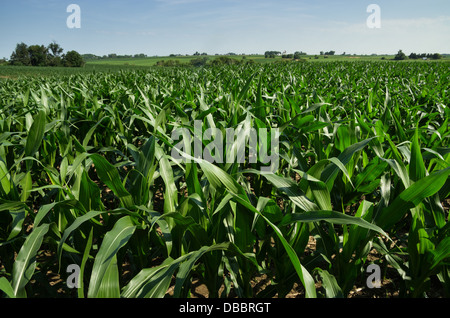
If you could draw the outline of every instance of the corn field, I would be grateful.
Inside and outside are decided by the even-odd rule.
[[[9,298],[59,297],[100,298],[193,298],[193,286],[204,285],[207,297],[284,298],[294,290],[299,298],[348,298],[358,287],[366,290],[367,268],[374,264],[381,269],[381,284],[394,285],[396,294],[382,297],[434,297],[448,297],[450,293],[450,244],[448,215],[450,200],[449,99],[450,68],[448,63],[344,62],[310,63],[304,62],[221,66],[198,68],[181,67],[25,77],[0,80],[0,293]],[[175,160],[171,154],[178,141],[173,139],[172,132],[182,127],[194,135],[194,122],[200,122],[203,132],[211,128],[224,132],[228,129],[261,129],[279,132],[278,163],[275,173],[262,173],[264,161],[251,162],[247,152],[244,161],[219,163],[197,158],[189,163]],[[194,157],[195,140],[184,137],[185,150]],[[72,266],[79,269],[75,287],[69,285]],[[238,134],[230,146],[248,146]],[[254,288],[257,280],[266,282],[264,288]],[[207,147],[211,140],[202,140],[202,146]]]

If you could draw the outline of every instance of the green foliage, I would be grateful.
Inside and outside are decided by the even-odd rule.
[[[407,57],[405,53],[401,50],[400,49],[396,55],[395,54],[394,60],[403,60],[407,59]]]
[[[383,269],[383,279],[394,280],[401,297],[431,297],[431,288],[448,297],[450,248],[447,201],[450,193],[450,174],[448,68],[444,63],[335,62],[247,64],[239,59],[221,58],[208,67],[190,67],[113,69],[91,73],[82,70],[39,77],[33,76],[2,80],[0,86],[0,287],[4,297],[190,297],[193,282],[205,284],[209,297],[284,297],[297,285],[302,297],[348,297],[355,285],[365,288],[366,267],[373,261]],[[259,129],[280,132],[279,166],[273,174],[261,173],[262,161],[250,162],[249,146],[241,135],[237,135],[226,152],[245,144],[245,162],[213,163],[194,156],[195,139],[183,138],[184,151],[192,160],[188,162],[178,161],[170,155],[178,141],[172,139],[172,132],[181,126],[194,134],[194,121],[201,121],[202,134],[209,128],[217,128],[225,134],[226,128]],[[71,264],[80,265],[80,290],[68,289],[66,268]],[[251,281],[264,275],[271,283],[262,291],[253,290]],[[59,273],[61,280],[51,287],[45,273]],[[211,140],[201,140],[204,149]]]
[[[15,51],[12,54],[10,58],[10,64],[12,65],[25,66],[31,65],[30,55],[29,54],[28,47],[24,42],[17,44]]]
[[[15,50],[10,57],[10,65],[19,66],[52,66],[79,67],[84,66],[84,61],[81,55],[75,51],[70,51],[66,54],[62,54],[63,50],[56,42],[52,42],[48,47],[41,45],[34,45],[28,46],[24,43],[18,43]]]
[[[163,66],[168,67],[181,66],[182,63],[178,60],[166,60],[168,61],[161,60],[156,63],[157,66]]]
[[[72,51],[67,52],[63,57],[62,62],[63,65],[67,67],[81,67],[85,64],[84,63],[82,56],[77,52],[72,50]]]
[[[266,51],[265,54],[265,58],[275,58],[276,56],[281,54],[281,52],[277,51]]]
[[[208,60],[208,58],[206,57],[201,57],[193,59],[190,62],[191,65],[197,67],[205,66],[207,64]]]

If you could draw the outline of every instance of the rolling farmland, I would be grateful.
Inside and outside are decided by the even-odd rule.
[[[268,63],[207,67],[154,67],[53,73],[49,68],[45,76],[7,75],[0,82],[0,290],[8,297],[129,297],[194,297],[196,286],[202,286],[203,294],[211,298],[226,297],[351,297],[358,294],[369,297],[448,297],[450,293],[450,244],[448,215],[450,202],[450,125],[449,64],[440,62],[337,61],[316,62]],[[195,155],[196,149],[206,150],[225,143],[224,156],[237,149],[245,149],[243,160],[213,161]],[[368,266],[380,269],[380,289],[368,285]],[[265,133],[266,137],[252,149],[247,132]],[[172,153],[180,142],[190,161],[176,160]],[[276,163],[276,171],[262,173],[269,164],[263,154],[266,150]],[[80,275],[74,279],[69,268],[76,268]],[[234,138],[227,138],[227,129],[234,129]],[[182,129],[185,134],[175,139],[174,132]],[[278,147],[271,149],[276,131]]]

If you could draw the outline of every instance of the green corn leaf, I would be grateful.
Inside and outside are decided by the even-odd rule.
[[[292,223],[299,222],[314,222],[325,221],[333,224],[337,224],[356,225],[379,233],[384,236],[389,237],[382,228],[374,224],[368,222],[364,219],[344,214],[340,212],[332,211],[310,211],[308,212],[287,214],[283,219],[279,225],[280,226],[284,226]]]
[[[176,278],[176,282],[174,290],[174,297],[177,298],[180,296],[181,289],[188,276],[194,265],[198,260],[201,257],[206,253],[218,250],[227,250],[230,244],[231,243],[221,243],[223,244],[218,244],[211,246],[204,246],[198,250],[192,253],[188,259],[180,265]]]
[[[25,209],[20,209],[18,210],[10,210],[9,213],[12,218],[12,223],[11,221],[10,227],[12,228],[10,233],[7,239],[7,241],[9,241],[16,237],[22,230],[22,226],[25,219],[27,215],[27,213]]]
[[[57,253],[59,261],[59,264],[61,264],[62,251],[64,243],[74,230],[81,226],[80,225],[89,220],[93,219],[97,216],[101,214],[112,213],[116,211],[118,210],[113,211],[91,211],[76,218],[74,222],[64,230],[63,234],[57,248]]]
[[[10,180],[11,178],[10,174],[6,165],[3,161],[0,160],[0,184],[2,188],[1,194],[2,193],[4,193],[4,195],[8,195],[9,194],[11,190],[13,185],[12,185]]]
[[[188,254],[176,260],[169,257],[165,259],[161,265],[150,268],[144,268],[126,285],[120,297],[127,298],[163,298],[169,288],[174,272],[178,268],[180,263],[190,255]]]
[[[335,277],[326,270],[325,270],[318,268],[316,270],[319,274],[321,277],[323,288],[325,289],[327,298],[344,298],[342,290],[338,284]]]
[[[21,181],[20,184],[22,188],[22,192],[20,197],[22,202],[26,202],[26,201],[29,197],[31,193],[32,186],[32,182],[31,173],[32,172],[28,171],[25,176]]]
[[[411,153],[409,171],[409,176],[411,180],[415,182],[425,177],[426,173],[426,170],[420,147],[419,140],[419,130],[417,126],[414,134],[413,141],[411,145]]]
[[[120,298],[119,269],[118,271],[117,257],[118,256],[114,255],[104,275],[96,297],[99,298]]]
[[[112,165],[103,157],[98,154],[92,154],[90,157],[94,163],[97,173],[99,177],[114,193],[119,199],[125,208],[131,208],[134,204],[133,199],[131,195],[125,188],[121,181],[120,176],[116,168]]]
[[[88,298],[94,298],[99,297],[99,293],[100,287],[105,276],[105,274],[112,275],[114,274],[109,272],[109,267],[119,249],[125,245],[134,232],[136,227],[129,216],[124,216],[116,222],[112,230],[106,233],[99,250],[94,261],[88,292]],[[111,271],[115,271],[114,267]],[[109,275],[107,278],[111,278]]]
[[[387,229],[401,220],[408,210],[418,205],[422,200],[435,194],[442,188],[450,174],[450,167],[445,169],[435,172],[417,181],[406,189],[387,207],[380,212],[376,217],[376,224],[382,228]]]
[[[15,298],[14,292],[12,287],[10,283],[7,279],[6,277],[0,277],[0,290],[4,292],[8,298]]]
[[[34,154],[39,148],[43,139],[45,130],[46,120],[46,112],[42,109],[34,118],[33,123],[30,128],[26,142],[25,147],[25,156],[28,157],[33,156]]]
[[[49,224],[45,224],[39,227],[35,227],[22,246],[17,256],[13,266],[12,279],[12,286],[14,297],[19,297],[21,298],[26,297],[25,287],[32,277],[36,267],[36,260],[35,258],[38,251],[41,246],[43,239],[49,228]]]
[[[355,153],[365,148],[375,137],[372,137],[367,139],[360,142],[354,144],[344,150],[337,158],[339,161],[334,162],[328,165],[324,170],[320,179],[324,181],[328,185],[330,190],[330,184],[335,178],[340,169],[342,170],[342,166],[344,166],[348,164]],[[335,164],[339,162],[343,165]]]
[[[165,213],[173,212],[176,211],[178,203],[178,190],[175,184],[173,175],[173,171],[169,161],[167,157],[162,153],[162,148],[158,147],[156,152],[160,167],[159,171],[162,178],[165,184],[164,203],[164,209]]]
[[[92,227],[86,244],[80,268],[79,287],[77,291],[78,293],[78,298],[84,298],[84,271],[88,258],[89,260],[90,251],[92,246],[93,238],[93,227]]]
[[[450,237],[446,237],[439,243],[435,249],[436,250],[434,250],[430,252],[434,255],[433,256],[432,262],[430,268],[432,270],[436,267],[440,265],[444,260],[449,258],[450,256]]]
[[[87,212],[86,211],[84,207],[79,201],[75,200],[65,200],[63,201],[55,202],[44,205],[41,206],[38,212],[35,217],[34,224],[35,226],[39,226],[40,224],[48,214],[50,211],[56,207],[60,207],[68,209],[76,209],[83,212]]]
[[[272,174],[261,173],[260,171],[252,169],[248,169],[243,171],[243,173],[247,173],[260,174],[275,186],[279,190],[285,193],[289,197],[292,202],[304,211],[318,210],[317,205],[308,198],[306,196],[296,183],[291,179]]]
[[[104,208],[103,204],[101,200],[100,191],[99,187],[90,179],[87,172],[83,169],[75,182],[79,186],[78,199],[84,207],[86,211],[97,210],[103,210]],[[75,190],[75,185],[73,189]]]

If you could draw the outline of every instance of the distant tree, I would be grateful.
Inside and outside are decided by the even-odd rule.
[[[169,60],[165,61],[163,60],[161,61],[157,61],[156,65],[158,66],[171,67],[176,66],[180,66],[182,63],[178,60]]]
[[[63,65],[67,67],[81,67],[84,65],[84,61],[81,55],[77,52],[72,50],[66,53],[63,58]]]
[[[435,53],[432,55],[432,59],[436,59],[435,60],[443,58],[441,57],[443,56],[438,53]]]
[[[294,53],[294,59],[299,59],[304,55],[306,55],[306,53],[299,51],[301,52],[297,51]]]
[[[221,56],[217,58],[215,58],[212,62],[211,60],[211,65],[215,66],[224,65],[232,65],[241,63],[236,59],[225,56]]]
[[[63,51],[63,48],[59,46],[60,45],[55,42],[53,42],[48,45],[47,49],[48,53],[47,60],[47,64],[50,66],[61,66],[62,64],[62,59],[61,55]]]
[[[82,56],[83,60],[87,61],[88,60],[95,60],[102,59],[102,57],[92,54],[83,54]]]
[[[47,66],[48,64],[48,50],[45,46],[41,45],[33,45],[28,47],[28,50],[30,58],[30,64],[33,66]]]
[[[320,51],[320,55],[324,55],[324,51]]]
[[[198,58],[192,59],[190,62],[191,65],[196,67],[200,67],[206,65],[206,64],[208,60],[208,58],[206,57],[200,57]]]
[[[54,41],[48,45],[48,49],[52,56],[56,57],[61,55],[63,51],[63,49],[59,44]]]
[[[16,45],[16,49],[15,50],[12,54],[10,58],[10,64],[13,65],[26,66],[31,65],[30,57],[28,49],[28,46],[24,43],[23,42]]]
[[[401,50],[399,50],[397,54],[394,58],[394,60],[405,60],[407,57],[403,51]]]
[[[282,53],[278,51],[266,51],[265,54],[265,58],[274,58],[278,55]]]

